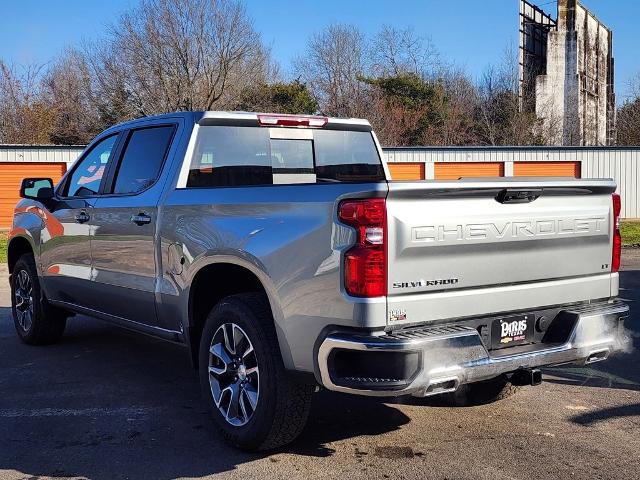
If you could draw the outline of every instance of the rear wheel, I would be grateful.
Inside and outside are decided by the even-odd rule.
[[[289,443],[297,437],[304,427],[310,409],[313,386],[298,384],[290,378],[284,368],[269,307],[264,296],[257,294],[241,294],[227,297],[220,301],[208,315],[201,340],[199,362],[201,384],[204,396],[210,406],[215,423],[225,439],[235,446],[248,450],[263,450],[272,449]]]
[[[43,345],[55,343],[59,340],[65,330],[67,314],[49,304],[42,293],[34,258],[32,254],[24,254],[18,260],[14,266],[11,278],[12,311],[15,328],[21,340],[30,345]]]

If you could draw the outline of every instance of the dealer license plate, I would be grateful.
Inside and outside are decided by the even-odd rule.
[[[535,316],[530,314],[521,315],[506,317],[494,320],[492,324],[492,346],[494,349],[507,347],[529,343],[534,339]]]

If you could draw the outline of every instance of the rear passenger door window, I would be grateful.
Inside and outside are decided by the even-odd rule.
[[[158,177],[172,139],[175,127],[171,125],[138,129],[130,132],[124,147],[124,151],[118,166],[111,193],[118,194],[134,194],[142,191],[154,184]]]

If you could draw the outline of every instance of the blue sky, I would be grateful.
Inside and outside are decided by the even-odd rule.
[[[303,51],[307,37],[329,23],[339,22],[355,24],[366,34],[374,33],[384,23],[399,27],[412,26],[419,35],[430,36],[443,57],[465,68],[475,77],[481,74],[487,64],[498,62],[509,44],[517,46],[518,24],[518,0],[412,0],[398,1],[370,0],[366,1],[346,0],[262,0],[247,0],[247,8],[264,40],[272,49],[273,55],[286,72],[295,56]],[[100,36],[121,11],[137,4],[137,0],[5,0],[0,21],[0,58],[15,64],[35,62],[45,63],[60,53],[66,45],[75,45],[84,38],[89,39]],[[616,64],[616,89],[619,102],[628,94],[627,84],[634,75],[640,71],[640,59],[637,53],[640,37],[637,21],[640,16],[640,0],[582,0],[614,33],[614,53]],[[537,4],[555,16],[555,1],[537,0]]]

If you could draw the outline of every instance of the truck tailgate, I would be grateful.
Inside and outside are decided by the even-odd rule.
[[[390,182],[387,201],[388,247],[388,306],[390,323],[412,323],[560,304],[609,297],[612,293],[612,282],[617,291],[617,274],[611,273],[613,231],[612,194],[615,190],[615,182],[607,180],[531,179],[525,181],[491,179],[448,182]]]

